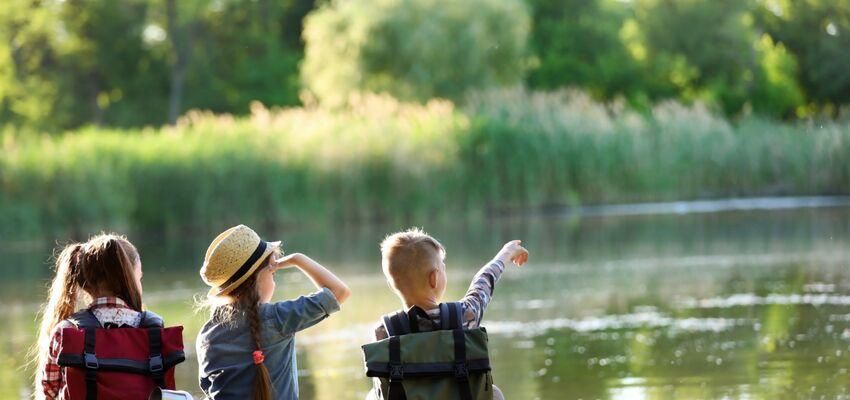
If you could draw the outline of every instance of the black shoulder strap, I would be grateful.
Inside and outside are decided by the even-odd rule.
[[[440,320],[441,330],[451,330],[450,323],[449,312],[450,314],[448,303],[439,303],[440,316]]]
[[[440,303],[440,319],[441,329],[446,330],[450,330],[459,329],[463,326],[462,322],[463,304],[459,302],[453,302],[449,303]]]
[[[404,369],[403,364],[401,361],[401,351],[400,336],[391,336],[389,339],[389,369],[390,373],[388,378],[389,384],[387,396],[386,400],[407,400],[406,393],[402,382],[404,379]]]
[[[151,311],[143,311],[141,314],[141,318],[139,328],[160,328],[164,327],[164,323],[162,318],[157,314]]]
[[[389,337],[407,334],[411,332],[409,319],[407,313],[404,311],[399,311],[383,316],[383,323]]]
[[[99,363],[95,352],[96,342],[96,328],[94,327],[88,326],[84,328],[85,332],[84,341],[84,354],[83,354],[85,369],[86,393],[86,400],[97,400],[98,391],[97,390],[97,371],[99,368]],[[90,315],[94,318],[93,314]]]
[[[147,329],[148,331],[149,343],[149,374],[159,388],[165,388],[164,375],[164,361],[162,355],[162,328],[158,327],[152,327]]]
[[[458,328],[453,330],[454,354],[454,374],[458,389],[458,394],[462,400],[473,400],[469,379],[469,370],[466,355],[466,350],[465,335],[463,329]]]
[[[162,329],[164,325],[163,319],[158,315],[151,311],[142,311],[139,328],[147,329],[149,341],[149,374],[159,388],[165,388],[164,375],[164,360],[162,354]]]
[[[76,312],[69,317],[68,316],[67,321],[74,325],[75,327],[83,329],[92,328],[92,329],[103,328],[100,322],[90,309],[87,309]]]

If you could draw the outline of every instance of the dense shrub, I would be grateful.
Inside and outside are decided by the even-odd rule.
[[[309,15],[305,23],[304,37],[306,45],[302,76],[306,89],[325,105],[344,104],[350,94],[363,91],[389,93],[400,99],[425,101],[435,97],[458,99],[469,89],[514,84],[522,78],[529,25],[528,11],[520,0],[365,0],[333,2]]]

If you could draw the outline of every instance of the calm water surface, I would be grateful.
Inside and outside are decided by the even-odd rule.
[[[474,272],[509,239],[522,238],[532,254],[528,267],[508,269],[499,284],[484,323],[490,333],[494,378],[509,399],[701,399],[850,398],[850,216],[850,208],[741,212],[693,215],[568,218],[533,217],[487,223],[424,226],[448,248],[449,301],[461,296]],[[320,228],[266,235],[268,239],[283,239],[288,250],[305,252],[339,273],[355,291],[340,313],[297,336],[301,391],[304,399],[360,399],[370,387],[361,365],[359,345],[367,341],[378,316],[400,306],[380,276],[378,243],[384,234],[403,227],[391,224],[330,232]],[[36,308],[44,293],[51,243],[33,246],[0,244],[0,313],[7,325],[0,339],[0,398],[19,398],[30,393],[26,350],[34,338]],[[178,386],[197,393],[193,340],[205,316],[192,314],[192,296],[205,292],[196,272],[213,231],[191,240],[175,241],[130,236],[142,252],[146,305],[166,317],[167,323],[184,325],[188,360],[178,368]],[[279,300],[311,290],[307,280],[295,270],[277,274]]]

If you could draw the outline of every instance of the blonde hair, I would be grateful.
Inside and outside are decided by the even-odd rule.
[[[397,292],[404,293],[414,289],[423,282],[429,272],[438,266],[445,255],[445,249],[437,240],[418,228],[412,228],[405,231],[394,233],[386,237],[381,243],[382,261],[382,267],[384,274]]]
[[[259,292],[257,279],[259,272],[268,267],[271,261],[280,251],[275,251],[262,261],[259,267],[243,282],[236,288],[224,295],[209,297],[198,304],[198,309],[208,309],[210,313],[210,318],[219,323],[235,326],[238,317],[243,316],[248,325],[255,349],[262,351],[261,342],[261,322],[259,314]],[[256,373],[253,385],[253,400],[269,400],[273,399],[271,381],[269,372],[264,362],[255,363]]]
[[[102,290],[111,294],[126,302],[127,306],[137,311],[142,311],[142,303],[140,289],[136,284],[134,278],[134,267],[139,261],[138,250],[123,236],[112,234],[101,234],[90,238],[86,243],[75,243],[65,246],[57,257],[55,265],[56,273],[50,287],[47,302],[42,311],[39,337],[33,350],[36,354],[37,366],[35,377],[36,392],[40,392],[40,374],[48,360],[53,333],[58,324],[69,317],[76,311],[77,301],[81,292],[90,295]]]

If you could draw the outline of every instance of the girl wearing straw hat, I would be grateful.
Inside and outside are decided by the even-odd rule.
[[[196,341],[200,386],[206,396],[212,399],[252,399],[298,399],[297,370],[294,346],[294,334],[319,322],[335,311],[350,295],[350,289],[331,272],[305,255],[296,253],[281,258],[280,242],[268,242],[261,240],[257,233],[242,224],[227,230],[216,237],[207,249],[201,273],[203,280],[211,287],[204,305],[210,309],[210,318],[202,328]],[[319,290],[311,294],[287,301],[270,303],[275,287],[273,275],[276,270],[293,265],[307,275]]]

